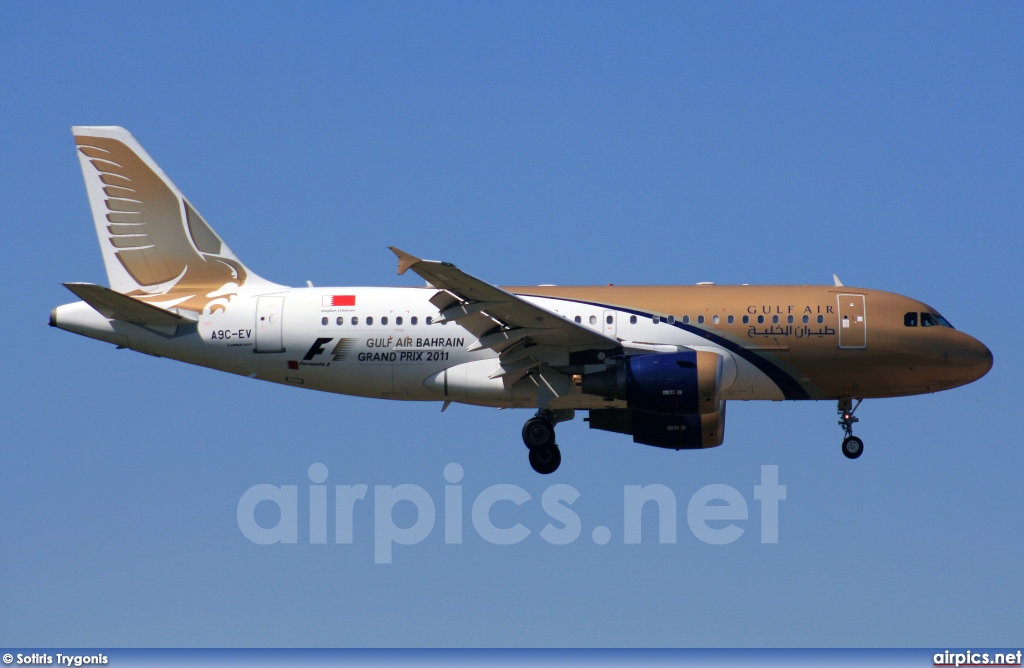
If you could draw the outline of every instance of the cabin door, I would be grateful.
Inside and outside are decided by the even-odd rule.
[[[839,347],[846,349],[862,349],[867,347],[866,330],[866,295],[848,294],[837,295],[839,324],[838,331]]]
[[[615,311],[609,310],[605,310],[603,313],[603,333],[612,338],[616,338],[617,326],[617,320]]]
[[[255,353],[269,353],[284,352],[282,333],[282,322],[284,297],[278,296],[260,296],[257,301],[256,324],[256,338]]]

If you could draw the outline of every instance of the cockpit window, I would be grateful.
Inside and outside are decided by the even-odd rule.
[[[913,327],[919,324],[922,327],[927,327],[940,326],[955,329],[948,320],[937,313],[920,312],[919,314],[914,312],[907,312],[904,317],[904,324],[908,327]]]
[[[932,313],[922,312],[920,316],[921,327],[941,326],[951,328],[954,328],[947,320],[937,313]]]

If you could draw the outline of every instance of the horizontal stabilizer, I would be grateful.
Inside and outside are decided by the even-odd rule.
[[[63,283],[69,290],[105,317],[144,326],[174,326],[192,323],[197,321],[146,303],[103,286],[87,283]]]

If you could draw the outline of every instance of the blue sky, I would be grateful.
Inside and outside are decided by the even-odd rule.
[[[1021,355],[1016,308],[1021,303],[1024,59],[1020,3],[533,4],[30,4],[8,5],[0,32],[0,81],[6,242],[0,249],[8,296],[0,498],[0,646],[1021,646],[1024,461],[1017,421]],[[841,456],[833,403],[733,403],[722,447],[706,452],[664,452],[575,422],[559,427],[563,467],[547,478],[530,471],[518,432],[527,412],[384,402],[298,391],[133,353],[46,327],[48,309],[74,300],[61,281],[106,282],[69,128],[79,124],[127,126],[249,267],[271,280],[296,285],[417,285],[415,276],[398,277],[388,245],[453,263],[496,284],[828,283],[835,272],[847,283],[921,298],[992,349],[996,367],[976,384],[937,395],[865,402],[859,412],[866,453],[853,463]],[[301,528],[311,463],[326,464],[332,486],[418,484],[438,504],[438,524],[421,544],[395,547],[393,564],[374,564],[373,502],[357,507],[353,543],[258,545],[244,538],[236,522],[237,501],[253,484],[298,485]],[[686,502],[707,484],[731,485],[745,497],[751,514],[731,545],[705,545],[687,528]],[[623,545],[623,489],[656,482],[672,489],[679,503],[677,543],[658,544],[654,514],[645,515],[643,544]],[[519,485],[532,500],[495,507],[495,524],[524,524],[532,534],[516,546],[492,545],[471,530],[468,503],[495,484]],[[568,546],[545,543],[540,497],[553,483],[575,487],[583,534]],[[762,465],[776,465],[788,498],[780,503],[779,544],[761,544],[754,490]],[[467,523],[461,546],[443,540],[444,466],[462,465]],[[597,525],[610,528],[608,545],[590,539]]]

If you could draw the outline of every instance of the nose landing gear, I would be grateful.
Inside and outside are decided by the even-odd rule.
[[[533,469],[538,473],[546,475],[555,472],[561,463],[561,456],[559,448],[555,441],[555,432],[554,425],[561,421],[570,420],[574,417],[575,412],[571,410],[564,410],[556,411],[543,409],[538,411],[536,415],[525,423],[522,432],[523,440],[529,451],[529,461]]]
[[[845,456],[850,459],[855,459],[861,456],[863,452],[863,441],[859,438],[853,435],[853,424],[859,422],[859,418],[855,417],[854,413],[863,400],[858,398],[854,406],[850,397],[844,397],[839,399],[837,408],[840,418],[838,423],[843,429],[846,436],[842,443],[842,451]]]

